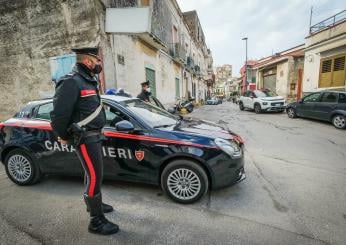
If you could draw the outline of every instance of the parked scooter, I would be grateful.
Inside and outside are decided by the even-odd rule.
[[[170,113],[174,114],[179,113],[181,112],[183,108],[185,108],[187,112],[191,113],[193,111],[194,107],[194,106],[192,102],[187,100],[178,100],[174,106],[168,110]]]

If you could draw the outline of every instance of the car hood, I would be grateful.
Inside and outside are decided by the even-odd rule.
[[[170,127],[164,128],[162,128],[162,130],[167,131],[196,135],[204,136],[210,138],[214,138],[233,139],[238,136],[233,132],[229,130],[226,124],[226,123],[221,120],[217,123],[211,122],[209,121],[192,118],[186,118],[180,122],[178,125]]]
[[[259,98],[260,100],[265,101],[271,101],[284,100],[284,97],[280,96],[276,96],[274,97],[263,97]]]

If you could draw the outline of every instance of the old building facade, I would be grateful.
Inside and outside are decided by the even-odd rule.
[[[346,90],[346,68],[345,64],[346,54],[346,10],[345,10],[337,14],[310,27],[310,32],[305,41],[305,57],[304,68],[303,89],[303,93],[306,94],[320,90],[328,89],[339,90]]]
[[[0,70],[3,75],[0,79],[0,86],[1,106],[0,121],[10,116],[24,104],[31,100],[51,96],[55,90],[51,79],[57,79],[62,73],[60,69],[61,64],[64,68],[71,69],[75,58],[71,51],[73,47],[100,46],[103,59],[104,72],[100,76],[102,89],[120,87],[128,91],[135,96],[140,92],[140,83],[150,79],[153,92],[164,104],[171,104],[180,98],[187,97],[194,92],[196,99],[203,99],[208,89],[208,84],[213,85],[212,76],[208,76],[208,67],[212,66],[212,57],[205,44],[204,38],[199,42],[191,30],[191,26],[186,23],[184,16],[175,0],[76,0],[66,1],[62,0],[46,1],[8,1],[0,0],[0,11],[1,15],[0,26]],[[114,10],[123,17],[115,22],[110,13]],[[109,26],[119,28],[115,31],[109,30]],[[194,56],[193,65],[189,58]],[[145,24],[145,30],[139,30]]]
[[[215,79],[216,87],[215,92],[218,96],[222,96],[225,97],[226,95],[226,90],[228,91],[227,87],[232,78],[232,65],[227,64],[223,64],[225,65],[215,67]]]
[[[294,101],[300,98],[301,94],[302,82],[302,78],[304,66],[304,44],[282,51],[271,56],[258,60],[256,64],[252,68],[252,70],[256,70],[256,87],[259,89],[268,89],[283,97],[288,101]]]

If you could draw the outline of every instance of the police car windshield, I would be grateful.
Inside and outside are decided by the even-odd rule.
[[[137,115],[149,125],[154,128],[164,127],[176,125],[178,123],[177,118],[173,115],[164,110],[149,103],[146,103],[140,100],[136,99],[134,100],[129,100],[121,102],[125,107]]]

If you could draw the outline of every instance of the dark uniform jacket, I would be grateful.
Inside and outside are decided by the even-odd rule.
[[[87,67],[82,64],[76,64],[73,72],[61,78],[56,85],[56,90],[53,101],[53,105],[54,109],[51,113],[51,125],[54,131],[63,139],[68,139],[72,136],[68,133],[68,129],[72,123],[77,123],[87,117],[97,109],[101,102],[98,87],[98,82],[90,73]],[[88,124],[85,127],[87,131],[94,130],[98,130],[103,128],[106,122],[106,118],[104,110],[102,109],[98,116]]]
[[[146,91],[142,90],[142,91],[137,97],[137,98],[142,100],[146,102],[150,102],[150,95],[152,94]]]

